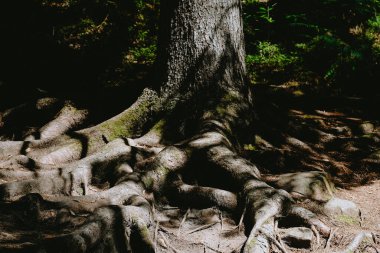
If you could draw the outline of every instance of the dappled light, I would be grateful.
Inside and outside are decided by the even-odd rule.
[[[380,128],[377,85],[379,57],[379,0],[341,2],[333,0],[309,1],[172,0],[90,1],[79,0],[27,1],[16,2],[6,1],[0,4],[0,23],[4,36],[0,49],[1,61],[5,67],[0,69],[0,252],[156,253],[163,252],[216,253],[329,252],[378,252],[380,248],[380,209],[376,205],[380,189]]]

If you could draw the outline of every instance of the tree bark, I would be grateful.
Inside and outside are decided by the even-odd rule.
[[[161,14],[161,19],[158,62],[161,86],[160,90],[161,96],[167,109],[178,107],[195,116],[204,119],[221,121],[232,133],[236,128],[247,127],[247,122],[240,120],[242,116],[250,110],[249,90],[245,81],[246,72],[244,43],[241,10],[241,3],[237,0],[207,1],[183,1],[162,1]]]
[[[251,121],[252,105],[248,86],[245,79],[246,73],[241,4],[239,0],[162,0],[161,7],[159,50],[157,64],[157,83],[146,89],[133,105],[118,115],[98,125],[76,131],[70,131],[71,126],[56,127],[69,113],[60,114],[41,130],[48,138],[39,140],[9,141],[0,143],[0,175],[3,182],[0,186],[1,203],[22,220],[37,227],[33,233],[39,235],[32,239],[19,239],[3,244],[0,236],[0,247],[9,251],[29,247],[30,251],[65,252],[155,252],[155,244],[152,238],[159,226],[153,206],[160,206],[167,201],[191,207],[196,199],[199,207],[215,206],[231,212],[243,206],[248,238],[243,252],[254,252],[263,245],[268,249],[269,241],[266,234],[260,233],[261,228],[272,232],[274,216],[287,214],[292,204],[291,197],[286,191],[273,188],[261,180],[260,172],[254,164],[238,155]],[[320,230],[326,231],[326,227],[308,212],[292,212]],[[64,136],[57,136],[55,129],[60,133],[66,132]]]

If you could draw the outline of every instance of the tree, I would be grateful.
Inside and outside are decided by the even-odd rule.
[[[152,214],[152,205],[166,197],[189,204],[196,198],[199,206],[217,206],[224,209],[235,210],[239,202],[246,206],[246,223],[251,229],[243,252],[259,252],[260,247],[269,248],[265,236],[257,243],[259,228],[273,229],[273,216],[290,213],[299,216],[308,223],[317,227],[321,233],[328,234],[328,228],[305,209],[293,206],[291,196],[283,190],[273,188],[262,180],[258,169],[250,162],[239,155],[240,145],[250,121],[252,108],[251,97],[245,79],[246,71],[240,0],[166,0],[161,2],[161,20],[156,85],[144,90],[134,104],[118,115],[95,126],[81,130],[73,131],[85,118],[86,111],[75,109],[73,105],[66,103],[53,120],[22,141],[5,141],[0,143],[1,175],[4,182],[0,187],[0,197],[11,209],[17,207],[29,224],[34,224],[42,234],[30,247],[43,248],[48,251],[77,252],[154,252],[151,234],[153,225]],[[58,104],[57,100],[45,98],[37,101],[35,105],[36,111],[49,110]],[[51,237],[45,236],[52,227],[60,229]],[[199,171],[198,166],[206,167],[208,171]],[[16,108],[9,115],[21,110]],[[5,122],[8,115],[3,115]]]

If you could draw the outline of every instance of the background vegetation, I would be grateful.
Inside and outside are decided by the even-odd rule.
[[[140,90],[150,82],[152,68],[155,58],[158,26],[159,0],[26,0],[12,1],[1,1],[0,12],[1,39],[0,52],[0,89],[22,89],[29,94],[46,90],[62,96],[66,94],[82,96],[90,88],[94,92],[117,87],[123,87],[131,93]],[[243,4],[249,77],[252,83],[270,85],[284,84],[294,86],[294,95],[302,95],[308,90],[329,94],[372,95],[377,88],[377,82],[379,78],[380,42],[380,0],[300,0],[296,1],[284,0],[244,0]]]

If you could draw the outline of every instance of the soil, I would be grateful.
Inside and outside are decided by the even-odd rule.
[[[243,226],[239,229],[237,226],[238,221],[226,213],[213,208],[199,210],[195,209],[182,210],[174,207],[167,207],[156,211],[156,218],[159,224],[155,241],[157,245],[157,252],[182,252],[186,253],[205,252],[224,252],[226,253],[239,252],[246,239]],[[344,199],[352,201],[360,208],[361,214],[361,221],[358,223],[352,223],[345,221],[333,220],[324,215],[315,203],[304,203],[317,212],[320,219],[324,221],[331,227],[333,232],[328,245],[326,245],[327,238],[321,238],[320,243],[313,242],[311,249],[299,249],[287,247],[288,252],[297,252],[301,253],[312,252],[338,252],[343,251],[356,235],[362,232],[370,232],[377,238],[376,242],[368,241],[363,243],[356,252],[361,252],[376,253],[376,249],[380,251],[380,180],[377,180],[372,183],[350,189],[337,189],[335,196]]]

